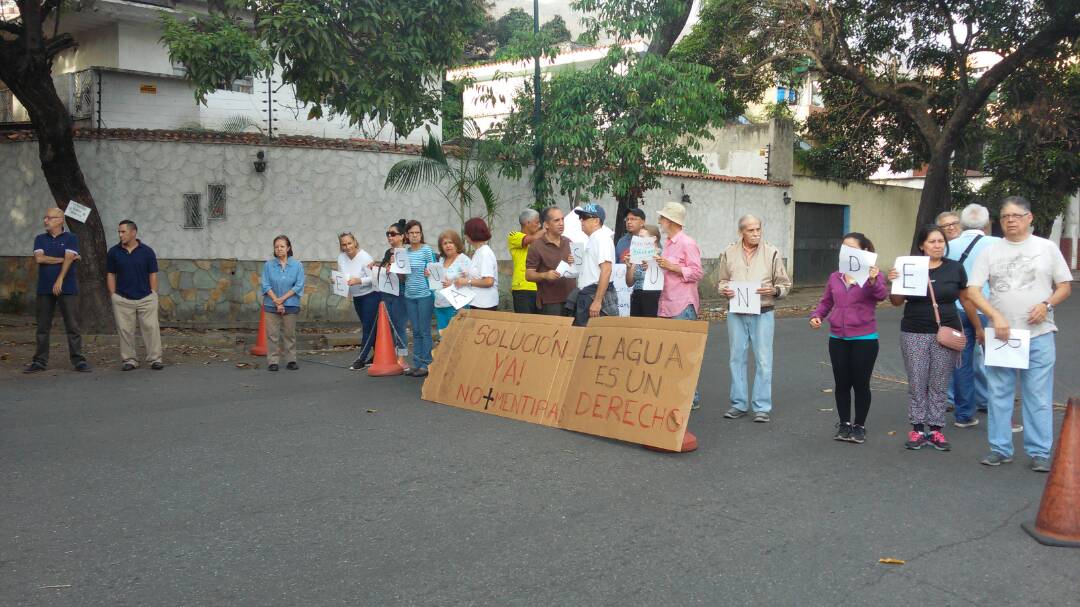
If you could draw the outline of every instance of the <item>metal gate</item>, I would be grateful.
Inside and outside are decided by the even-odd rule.
[[[797,286],[824,285],[830,273],[837,269],[841,239],[846,229],[847,206],[839,205],[797,202],[795,212],[794,263],[794,281]]]

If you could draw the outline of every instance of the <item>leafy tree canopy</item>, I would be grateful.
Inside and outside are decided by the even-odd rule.
[[[367,119],[390,124],[402,135],[437,117],[442,89],[433,79],[460,57],[466,41],[484,24],[485,6],[481,0],[213,0],[210,14],[183,21],[163,16],[163,40],[169,45],[171,58],[185,65],[199,101],[225,81],[267,71],[275,60],[281,67],[282,81],[295,87],[298,100],[311,106],[309,117],[318,118],[325,112],[347,116],[353,125]]]

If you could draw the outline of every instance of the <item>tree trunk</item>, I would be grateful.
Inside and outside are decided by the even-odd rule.
[[[73,200],[90,208],[91,212],[85,224],[72,219],[66,219],[67,226],[79,239],[81,258],[75,265],[78,275],[80,294],[79,303],[82,328],[89,332],[114,332],[114,322],[106,285],[106,256],[107,248],[103,226],[92,195],[87,186],[75,152],[70,115],[58,96],[51,76],[51,62],[43,58],[30,57],[14,77],[5,77],[4,81],[27,110],[37,136],[42,169],[56,206],[66,210],[69,201]],[[5,69],[0,75],[9,76]]]
[[[912,239],[911,254],[920,255],[917,239],[918,228],[925,225],[934,224],[939,213],[951,207],[950,166],[951,147],[946,150],[937,149],[932,156],[926,174],[922,191]]]

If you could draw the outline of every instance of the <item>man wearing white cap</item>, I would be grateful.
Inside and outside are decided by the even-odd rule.
[[[703,276],[700,249],[694,240],[683,231],[686,209],[681,203],[669,202],[658,212],[660,229],[667,237],[662,256],[657,256],[657,263],[664,272],[664,282],[659,301],[658,317],[681,320],[697,320],[700,304],[698,284]],[[699,408],[700,394],[695,390],[692,409]]]

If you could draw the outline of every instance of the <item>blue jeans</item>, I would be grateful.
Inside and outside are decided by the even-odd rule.
[[[732,407],[741,411],[747,411],[752,404],[754,412],[770,412],[772,408],[771,389],[773,354],[773,342],[775,321],[774,312],[770,310],[759,315],[747,314],[729,314],[727,319],[731,378],[730,398]],[[755,365],[755,373],[752,403],[749,399],[747,377],[747,357],[749,348],[753,349]]]
[[[987,401],[987,385],[982,350],[976,341],[975,330],[965,314],[961,312],[960,317],[967,342],[961,356],[961,365],[953,371],[951,389],[955,410],[954,414],[957,422],[968,422],[975,416],[977,408],[985,409]],[[987,319],[980,314],[979,318],[984,329],[987,324]]]
[[[386,306],[389,319],[391,326],[391,332],[394,339],[395,349],[398,356],[403,357],[408,354],[408,349],[406,329],[407,317],[405,306],[405,297],[400,295],[396,296],[388,293],[382,293],[381,297]]]
[[[358,360],[365,361],[373,348],[375,339],[377,318],[379,304],[382,298],[380,292],[373,292],[366,295],[353,297],[354,308],[361,323],[361,344],[359,348]]]
[[[674,316],[669,317],[674,320],[697,320],[696,310],[692,304],[686,306],[683,311]],[[693,401],[695,404],[700,402],[700,395],[699,391],[695,390]]]
[[[412,327],[413,343],[413,368],[427,368],[432,360],[432,324],[434,301],[434,296],[430,295],[426,297],[414,298],[404,297],[405,307],[409,323]]]
[[[988,438],[993,451],[1008,457],[1013,456],[1013,435],[1011,425],[1017,376],[1019,375],[1021,386],[1024,451],[1031,457],[1049,457],[1053,440],[1053,375],[1056,356],[1055,336],[1052,332],[1031,339],[1029,369],[1023,370],[990,366],[986,367],[989,392],[988,411]]]
[[[451,306],[449,307],[438,307],[434,308],[437,327],[440,333],[447,328],[450,322],[457,314],[458,310]]]

